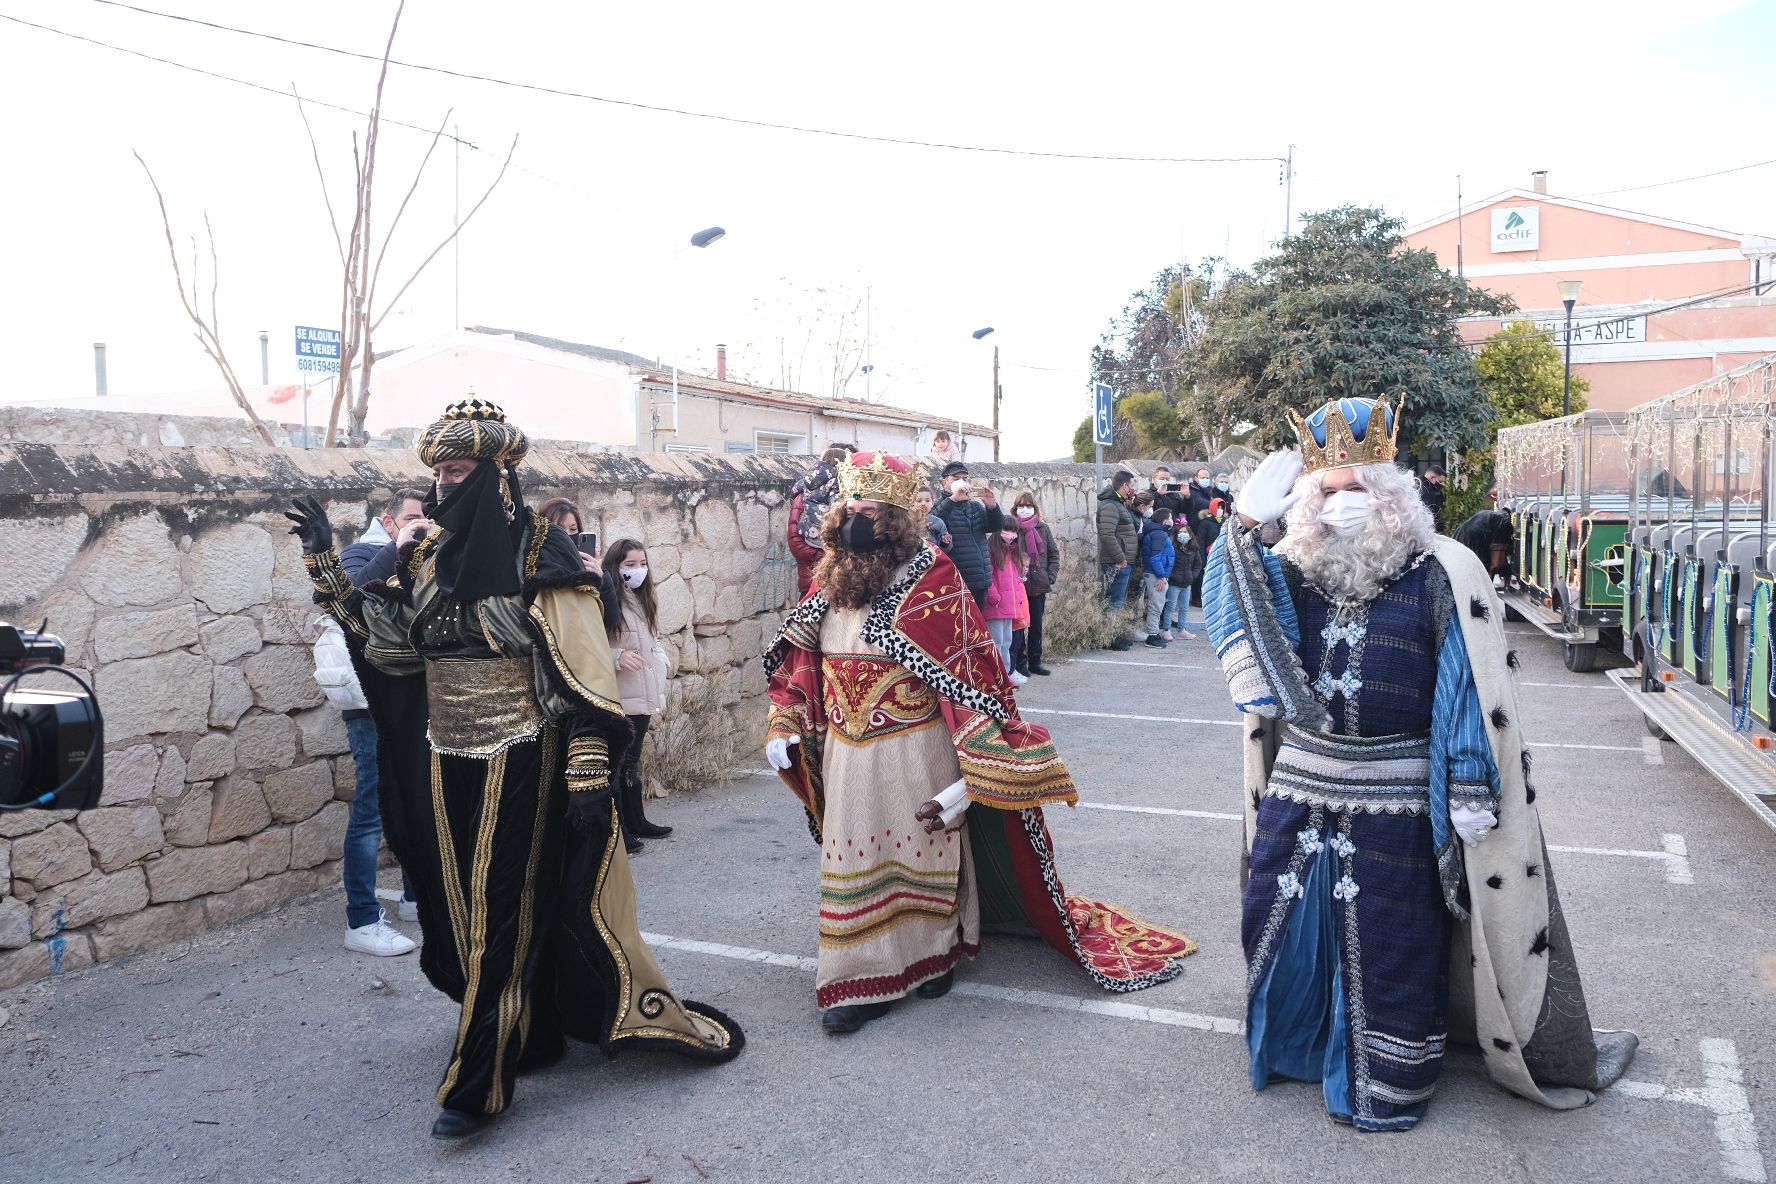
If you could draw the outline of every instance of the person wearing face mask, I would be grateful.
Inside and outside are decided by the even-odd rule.
[[[673,827],[654,824],[645,817],[641,763],[643,743],[653,717],[665,710],[669,662],[658,632],[656,595],[644,544],[635,539],[621,539],[607,549],[602,565],[616,589],[621,607],[619,627],[608,631],[623,711],[634,734],[615,770],[617,810],[630,854],[642,849],[641,839],[663,838],[671,834]]]
[[[977,604],[984,604],[987,592],[993,581],[991,561],[988,552],[988,537],[1004,528],[1004,516],[991,489],[983,490],[978,500],[974,496],[967,467],[962,462],[951,462],[942,469],[940,479],[945,496],[938,501],[934,512],[944,522],[952,541],[948,552]]]
[[[1395,465],[1401,406],[1387,400],[1346,397],[1291,420],[1303,450],[1271,454],[1242,489],[1242,513],[1220,537],[1205,585],[1209,629],[1236,705],[1257,721],[1245,734],[1246,870],[1242,933],[1248,965],[1247,1040],[1253,1089],[1286,1079],[1320,1083],[1329,1115],[1366,1131],[1408,1129],[1423,1118],[1438,1080],[1446,1039],[1479,1045],[1496,1084],[1557,1110],[1583,1106],[1624,1071],[1638,1042],[1631,1032],[1593,1032],[1536,807],[1497,598],[1487,573],[1469,550],[1437,534],[1410,474]],[[1259,527],[1286,515],[1288,532],[1274,549],[1263,546]]]
[[[1225,502],[1215,488],[1209,467],[1203,466],[1196,470],[1188,489],[1189,504],[1188,508],[1189,522],[1200,549],[1206,558],[1211,552],[1225,522]],[[1202,593],[1201,576],[1192,590],[1194,598],[1200,601]]]
[[[1145,521],[1142,538],[1142,558],[1147,606],[1146,616],[1147,632],[1146,645],[1155,648],[1165,648],[1173,638],[1171,632],[1163,628],[1170,579],[1176,563],[1176,553],[1171,533],[1171,510],[1147,506],[1142,511]]]
[[[730,1059],[744,1047],[741,1029],[717,1010],[675,996],[640,933],[633,881],[613,801],[612,771],[631,740],[607,635],[600,573],[588,571],[572,538],[526,505],[517,469],[530,448],[527,436],[494,404],[470,398],[453,405],[420,435],[418,452],[437,478],[423,514],[397,533],[397,563],[391,578],[356,589],[344,572],[324,510],[314,497],[298,498],[291,514],[318,605],[339,624],[379,738],[383,832],[412,882],[422,934],[420,970],[461,1008],[431,1132],[440,1139],[466,1138],[510,1105],[518,1074],[561,1059],[567,1037],[599,1044],[608,1055],[633,1047],[671,1049],[709,1062]]]
[[[1015,526],[1007,526],[989,537],[989,554],[993,572],[993,581],[988,590],[983,608],[990,632],[1012,686],[1023,686],[1029,679],[1017,670],[1012,654],[1014,634],[1020,627],[1017,622],[1027,620],[1029,611],[1025,581],[1026,557],[1018,546],[1018,532]]]
[[[1046,730],[1022,720],[1004,664],[983,658],[991,631],[951,560],[926,542],[913,510],[921,472],[896,456],[862,452],[839,466],[840,500],[824,521],[825,550],[811,594],[791,613],[764,655],[770,701],[765,734],[765,757],[802,804],[820,853],[816,1000],[824,1032],[838,1037],[882,1017],[909,995],[933,1001],[950,991],[957,965],[980,954],[983,926],[1040,936],[1110,991],[1129,991],[1170,980],[1194,946],[1187,937],[1064,890],[1041,809],[1079,796]]]
[[[1044,645],[1043,633],[1047,599],[1060,575],[1061,558],[1058,544],[1050,527],[1042,520],[1034,496],[1026,490],[1015,499],[1013,515],[1019,534],[1019,546],[1025,558],[1029,619],[1021,644],[1014,638],[1013,667],[1023,675],[1049,676],[1052,672],[1042,664]]]

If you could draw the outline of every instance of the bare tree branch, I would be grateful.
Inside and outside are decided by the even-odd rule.
[[[435,257],[460,234],[461,229],[467,225],[493,192],[505,175],[518,143],[518,136],[514,137],[499,172],[480,197],[449,235],[444,238],[420,264],[397,292],[371,326],[373,331],[399,303],[400,298]]]
[[[345,251],[336,215],[331,202],[330,194],[316,141],[299,92],[293,81],[292,91],[311,146],[311,153],[316,169],[328,215],[329,226],[335,239],[336,247],[341,264],[345,262]]]
[[[231,395],[266,445],[275,446],[276,441],[268,426],[252,408],[229,362],[213,324],[207,324],[195,305],[198,277],[196,273],[195,239],[192,290],[188,293],[179,263],[171,225],[163,194],[149,167],[137,151],[134,156],[143,169],[156,196],[181,305],[196,327],[195,335],[205,352],[218,367]],[[213,233],[210,237],[212,253],[212,322],[215,317],[217,285]],[[205,220],[207,230],[209,225],[206,213]]]
[[[395,213],[386,232],[374,266],[370,274],[370,285],[367,297],[369,305],[374,309],[376,285],[382,265],[400,219],[417,189],[427,165],[443,135],[444,129],[448,125],[453,109],[447,111],[432,139],[407,191]]]

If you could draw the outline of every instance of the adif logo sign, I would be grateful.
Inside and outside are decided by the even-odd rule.
[[[1496,208],[1491,211],[1491,248],[1494,253],[1537,250],[1539,246],[1539,206]]]

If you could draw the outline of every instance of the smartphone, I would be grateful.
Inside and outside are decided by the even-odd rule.
[[[579,550],[596,558],[599,556],[597,534],[588,532],[572,536]]]
[[[1179,493],[1183,491],[1184,487],[1182,483],[1178,482],[1168,482],[1163,487],[1164,491],[1171,493]]]

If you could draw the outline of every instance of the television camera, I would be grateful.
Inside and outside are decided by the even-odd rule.
[[[0,622],[0,717],[0,810],[40,808],[84,810],[98,805],[103,781],[103,724],[95,693],[79,673],[62,665],[67,650],[62,640],[53,634],[23,630]],[[75,683],[74,689],[43,685],[54,675]]]

